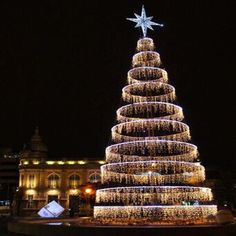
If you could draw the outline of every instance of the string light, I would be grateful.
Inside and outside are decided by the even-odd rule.
[[[128,185],[153,185],[176,184],[191,184],[191,185],[200,183],[205,180],[205,170],[203,166],[188,162],[162,161],[138,161],[134,162],[111,163],[101,166],[101,180],[103,184],[112,183],[118,183]],[[150,171],[156,173],[160,173],[157,175],[145,175]]]
[[[207,216],[211,215],[215,215],[217,211],[217,207],[214,205],[201,205],[199,206],[96,206],[94,210],[94,217],[98,219],[102,219],[103,222],[116,221],[122,221],[127,223],[127,219],[133,219],[130,221],[134,221],[140,219],[142,224],[147,220],[154,220],[159,224],[164,224],[183,223],[202,223],[201,219],[205,219],[205,222],[213,221]]]
[[[142,118],[137,120],[128,122],[124,122],[114,126],[111,130],[112,134],[112,140],[115,142],[123,142],[146,139],[147,140],[167,140],[186,141],[190,140],[190,134],[189,127],[185,124],[181,122],[171,120],[159,119],[149,119],[143,120]]]
[[[120,123],[134,120],[143,119],[154,118],[165,119],[181,121],[184,119],[182,108],[176,105],[168,103],[162,102],[139,102],[141,103],[128,104],[130,105],[123,106],[117,110],[116,115],[117,113],[117,121]]]
[[[216,214],[218,206],[210,204],[213,199],[211,188],[199,187],[205,179],[205,168],[198,162],[198,151],[195,145],[188,143],[191,137],[189,127],[183,121],[184,117],[182,108],[172,103],[176,100],[175,88],[168,84],[168,76],[166,71],[159,68],[161,63],[160,56],[157,52],[153,51],[155,47],[152,39],[144,37],[137,42],[137,52],[133,57],[132,63],[133,67],[128,73],[127,85],[122,90],[122,98],[124,102],[132,104],[125,105],[117,110],[117,125],[113,126],[111,130],[113,144],[106,148],[106,164],[101,166],[101,180],[104,188],[96,191],[96,205],[94,209],[94,216],[98,223],[127,224],[134,222],[150,222],[154,224],[199,224],[210,222],[213,218],[208,216]]]
[[[162,69],[156,67],[148,66],[142,66],[144,67],[139,67],[129,70],[128,75],[128,82],[129,84],[136,83],[144,82],[148,80],[150,82],[163,82],[167,83],[168,81],[168,76],[166,71]]]
[[[201,202],[208,202],[212,200],[212,193],[210,188],[199,187],[187,186],[147,186],[137,187],[134,186],[130,187],[119,187],[103,189],[97,190],[96,201],[97,205],[106,205],[110,203],[113,205],[139,205],[137,204],[144,205],[154,204],[165,205],[172,205],[179,204],[183,201],[193,202],[197,199]]]
[[[197,160],[198,156],[198,152],[196,146],[192,144],[184,142],[173,141],[159,140],[140,140],[142,141],[125,142],[117,144],[112,145],[106,148],[106,159],[108,163],[121,162],[128,162],[143,161],[154,160],[187,161],[191,162]]]
[[[140,83],[135,83],[127,86],[123,88],[122,93],[122,97],[124,101],[133,103],[134,102],[154,102],[152,101],[169,102],[174,101],[176,97],[174,87],[160,82],[144,82]]]

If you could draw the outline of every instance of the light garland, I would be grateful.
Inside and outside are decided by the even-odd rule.
[[[216,214],[217,206],[209,204],[213,200],[211,189],[197,186],[205,180],[205,169],[198,161],[198,151],[195,145],[188,143],[191,137],[188,125],[182,122],[184,118],[182,108],[172,103],[176,100],[175,88],[168,84],[168,76],[166,71],[157,67],[161,64],[160,55],[154,51],[153,39],[143,38],[137,42],[137,52],[133,57],[133,68],[128,73],[128,85],[123,88],[122,93],[123,102],[132,104],[125,105],[117,110],[117,118],[118,124],[111,129],[113,144],[106,148],[106,164],[101,166],[101,180],[104,188],[96,191],[96,205],[94,209],[94,216],[98,222],[113,224],[120,222],[124,224],[135,222],[151,222],[155,224],[197,224],[209,222],[213,219],[207,216]]]
[[[217,211],[217,207],[214,205],[202,205],[198,206],[96,206],[94,210],[94,217],[103,221],[111,222],[112,221],[120,221],[127,222],[128,219],[134,221],[139,219],[143,222],[146,220],[151,220],[159,223],[157,224],[190,223],[202,223],[203,218],[205,222],[209,222],[213,221],[207,216],[215,215]]]
[[[155,102],[153,101],[159,102],[157,101],[164,102],[171,102],[175,100],[176,96],[174,87],[164,83],[158,82],[143,82],[141,83],[136,83],[126,86],[122,89],[122,97],[125,102],[135,103],[136,102]]]
[[[153,51],[155,47],[152,39],[150,38],[146,38],[147,37],[143,38],[144,39],[138,41],[137,44],[137,51]]]
[[[199,187],[179,186],[140,186],[136,187],[132,186],[133,187],[120,187],[104,189],[97,190],[96,201],[97,205],[124,205],[148,205],[152,204],[157,205],[178,205],[183,203],[181,202],[193,202],[197,201],[202,203],[212,201],[212,193],[210,188]]]
[[[101,180],[103,184],[107,184],[118,185],[122,184],[129,185],[153,185],[176,184],[187,184],[194,185],[203,182],[205,179],[205,168],[198,163],[183,162],[167,161],[135,161],[137,162],[132,162],[112,163],[101,166]]]
[[[138,83],[147,81],[151,82],[162,82],[167,83],[168,81],[168,76],[166,71],[162,69],[155,67],[147,66],[143,66],[145,67],[137,67],[130,70],[129,71],[127,77],[128,75],[128,83],[130,84],[134,83]]]
[[[142,51],[137,53],[133,56],[133,58],[132,63],[133,67],[141,67],[145,66],[152,67],[159,67],[161,63],[160,57],[159,53],[152,51]]]
[[[140,119],[144,119],[145,120],[149,118],[154,118],[165,119],[181,121],[184,119],[182,108],[176,105],[170,103],[160,102],[142,102],[140,103],[136,103],[123,106],[117,110],[116,115],[117,113],[117,120],[119,123],[131,121]]]
[[[161,140],[140,140],[142,141],[125,142],[117,144],[112,145],[106,148],[106,162],[110,163],[143,161],[158,160],[175,161],[187,161],[191,162],[195,161],[198,157],[198,152],[196,146],[192,144],[184,142],[171,141]]]
[[[123,142],[146,139],[147,140],[167,140],[186,141],[190,140],[190,134],[189,127],[185,124],[181,122],[171,120],[159,119],[148,119],[144,120],[140,119],[134,121],[126,122],[115,125],[111,130],[112,134],[112,140],[115,142]]]

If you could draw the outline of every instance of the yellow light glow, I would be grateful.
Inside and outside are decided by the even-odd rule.
[[[68,161],[67,164],[71,165],[75,164],[75,161]]]
[[[30,163],[28,161],[24,161],[23,163],[24,165],[28,165]]]
[[[70,189],[69,192],[70,195],[78,195],[79,193],[78,189]]]
[[[92,190],[91,188],[86,188],[85,191],[85,193],[90,194],[91,194]]]
[[[46,164],[51,165],[55,164],[55,161],[46,161]]]
[[[97,162],[100,164],[101,164],[101,165],[106,163],[106,162],[102,160]]]
[[[39,163],[39,161],[33,161],[34,166],[35,165],[38,165]]]
[[[64,161],[58,161],[57,164],[62,165],[66,164],[65,163]]]
[[[158,206],[160,207],[154,206],[121,206],[117,207],[109,206],[94,206],[94,217],[105,222],[125,222],[129,221],[133,222],[134,220],[141,220],[142,224],[144,219],[158,219],[157,224],[176,224],[181,222],[182,224],[189,223],[194,223],[201,224],[205,222],[212,222],[213,220],[208,219],[209,215],[215,215],[217,212],[217,206],[213,205],[209,205],[193,206],[186,205],[184,206]],[[130,213],[135,219],[130,220]]]
[[[37,192],[33,189],[27,189],[25,193],[27,194],[25,195],[35,195],[36,193]]]
[[[52,189],[54,190],[50,190],[46,193],[49,195],[57,195],[61,192],[58,190]]]
[[[78,164],[82,165],[87,163],[84,161],[78,161]]]

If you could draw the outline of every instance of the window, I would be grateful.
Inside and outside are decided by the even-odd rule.
[[[79,187],[80,181],[80,177],[78,175],[74,174],[70,176],[69,179],[69,187],[74,189]]]
[[[28,205],[27,203],[28,208],[33,208],[33,204],[34,206],[33,201],[33,195],[28,195]]]
[[[97,172],[92,173],[89,177],[89,183],[96,183],[101,182],[101,177],[99,173]]]
[[[48,187],[54,189],[59,187],[59,176],[55,174],[53,174],[49,176],[48,179]]]
[[[29,188],[34,188],[35,186],[34,176],[35,175],[31,174],[29,176]]]
[[[20,182],[21,180],[20,186],[22,186],[23,188],[24,182],[24,175],[22,173],[21,177]]]

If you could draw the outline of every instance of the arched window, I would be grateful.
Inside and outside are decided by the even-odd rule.
[[[22,173],[21,178],[21,180],[20,183],[21,181],[20,186],[23,187],[24,185],[24,175]]]
[[[53,174],[49,176],[48,179],[48,187],[54,189],[59,187],[59,176],[55,174]]]
[[[101,182],[101,178],[100,173],[96,172],[92,173],[89,177],[89,181],[88,179],[89,183],[96,183]]]
[[[29,177],[29,188],[34,188],[35,186],[35,179],[33,174],[30,174]]]
[[[73,174],[69,177],[69,187],[74,189],[79,187],[80,182],[80,178],[79,175]]]

